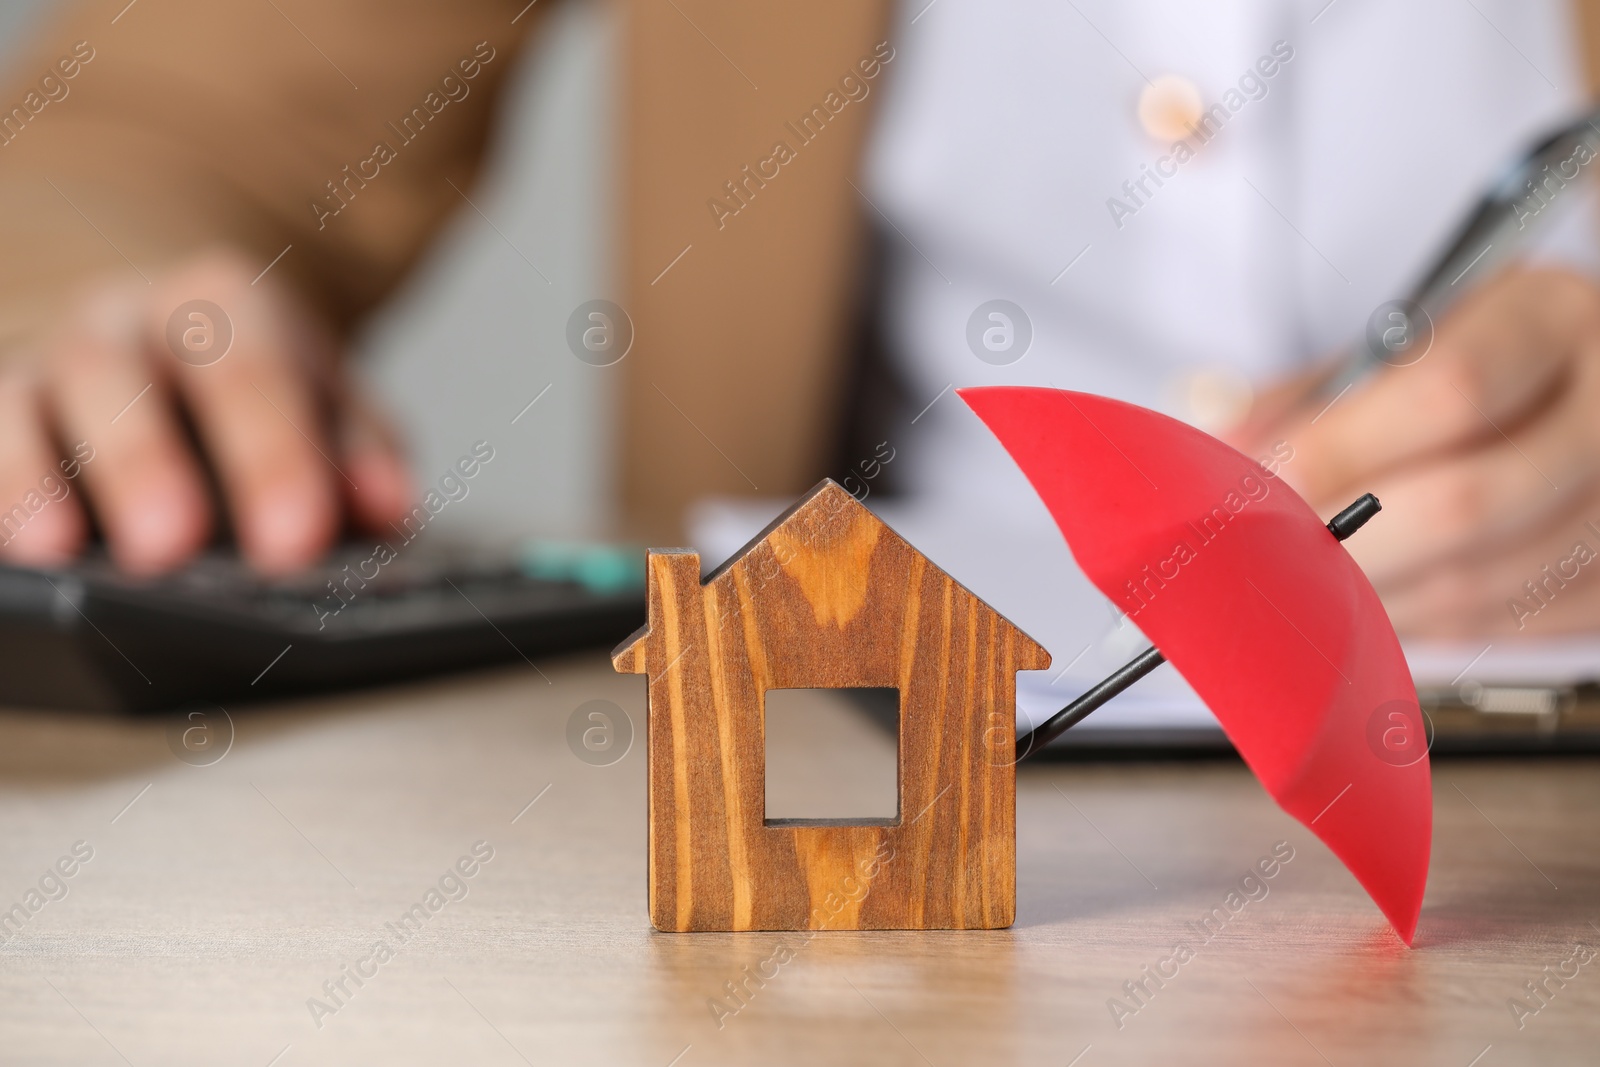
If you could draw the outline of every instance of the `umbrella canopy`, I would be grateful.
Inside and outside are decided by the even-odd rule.
[[[994,387],[957,390],[1016,460],[1054,517],[1079,565],[1100,590],[1128,615],[1201,696],[1270,796],[1327,844],[1357,878],[1407,944],[1411,944],[1425,886],[1431,839],[1431,784],[1420,708],[1398,640],[1374,589],[1337,539],[1299,496],[1266,468],[1204,432],[1145,408],[1089,394],[1042,388]]]

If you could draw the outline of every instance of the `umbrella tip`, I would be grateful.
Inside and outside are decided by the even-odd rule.
[[[1375,495],[1368,492],[1337,514],[1334,518],[1327,523],[1327,529],[1340,541],[1344,541],[1363,526],[1368,521],[1381,510],[1381,504]]]

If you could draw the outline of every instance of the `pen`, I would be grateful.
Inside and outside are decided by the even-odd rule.
[[[1318,394],[1336,398],[1381,365],[1404,366],[1425,356],[1434,322],[1526,244],[1541,222],[1549,218],[1545,211],[1600,153],[1600,107],[1542,137],[1502,172],[1464,217],[1448,243],[1404,299],[1381,306],[1369,322],[1365,336],[1353,343],[1334,372],[1321,383]],[[1423,352],[1411,355],[1420,342]]]

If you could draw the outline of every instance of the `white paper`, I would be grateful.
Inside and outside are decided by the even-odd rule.
[[[1038,724],[1150,644],[1080,572],[1043,506],[1012,511],[980,506],[975,500],[960,508],[935,508],[901,500],[883,502],[869,497],[867,504],[914,547],[1049,650],[1054,660],[1050,671],[1018,673],[1018,726]],[[1487,685],[1568,685],[1600,679],[1600,637],[1600,633],[1561,638],[1407,642],[1403,646],[1418,687],[1456,686],[1471,682]],[[1076,730],[1215,726],[1216,720],[1176,670],[1160,668],[1078,725]],[[707,572],[740,549],[793,501],[740,499],[703,501],[690,512],[689,531]]]

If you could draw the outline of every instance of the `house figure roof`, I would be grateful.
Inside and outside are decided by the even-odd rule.
[[[690,550],[651,550],[648,556],[648,622],[612,653],[616,670],[648,677],[649,894],[652,923],[662,930],[998,928],[1015,918],[1014,672],[1048,667],[1051,657],[1037,643],[932,563],[835,482],[825,479],[702,583],[699,556]],[[836,821],[772,820],[765,818],[764,694],[778,688],[890,687],[899,691],[899,812],[893,820]]]

